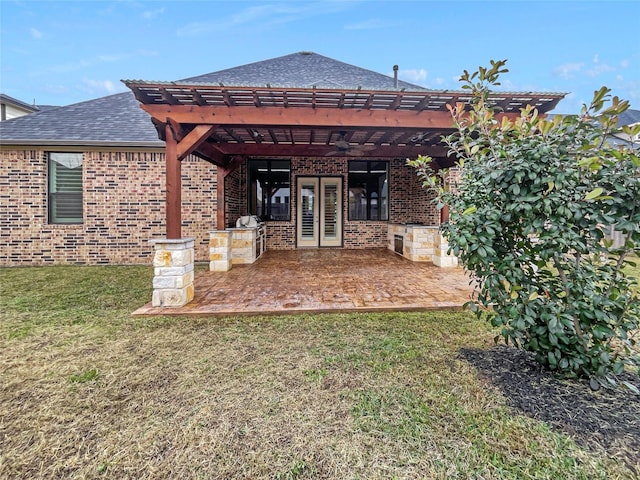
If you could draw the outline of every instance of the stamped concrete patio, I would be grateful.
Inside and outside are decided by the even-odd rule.
[[[156,308],[149,304],[137,310],[133,315],[182,315],[201,316],[224,315],[289,314],[307,312],[400,311],[447,309],[458,309],[471,298],[472,286],[461,268],[439,268],[430,263],[418,263],[412,262],[386,249],[356,250],[332,249],[299,249],[287,251],[268,251],[252,265],[236,265],[228,272],[196,272],[194,300],[186,306],[178,308]]]

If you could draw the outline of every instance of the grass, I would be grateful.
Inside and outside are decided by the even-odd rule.
[[[150,298],[151,269],[147,267],[48,267],[0,269],[0,478],[29,478],[378,479],[452,478],[469,479],[551,479],[634,478],[633,466],[600,450],[582,447],[570,436],[509,408],[503,395],[458,353],[464,348],[490,349],[494,333],[472,316],[462,312],[310,315],[270,317],[192,319],[163,317],[133,318],[130,313]]]

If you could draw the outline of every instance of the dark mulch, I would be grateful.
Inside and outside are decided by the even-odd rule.
[[[626,389],[592,391],[587,381],[559,379],[536,363],[532,354],[508,346],[500,345],[488,350],[474,349],[461,349],[461,356],[477,368],[479,372],[487,381],[500,389],[513,409],[527,416],[546,422],[553,428],[570,435],[582,446],[593,449],[603,449],[611,456],[623,461],[640,475],[640,396]],[[624,379],[637,386],[640,382],[637,376],[630,375]]]

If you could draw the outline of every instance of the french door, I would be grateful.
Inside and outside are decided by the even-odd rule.
[[[342,178],[334,177],[297,177],[297,247],[326,247],[342,245]]]

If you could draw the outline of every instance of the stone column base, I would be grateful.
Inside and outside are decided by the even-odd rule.
[[[157,307],[182,307],[194,299],[194,250],[195,242],[193,238],[184,238],[182,239],[156,239],[150,241],[155,247],[155,253],[153,262],[154,270],[152,306]]]
[[[229,271],[232,267],[232,234],[231,230],[214,230],[209,232],[210,237],[209,244],[209,249],[210,271]]]

